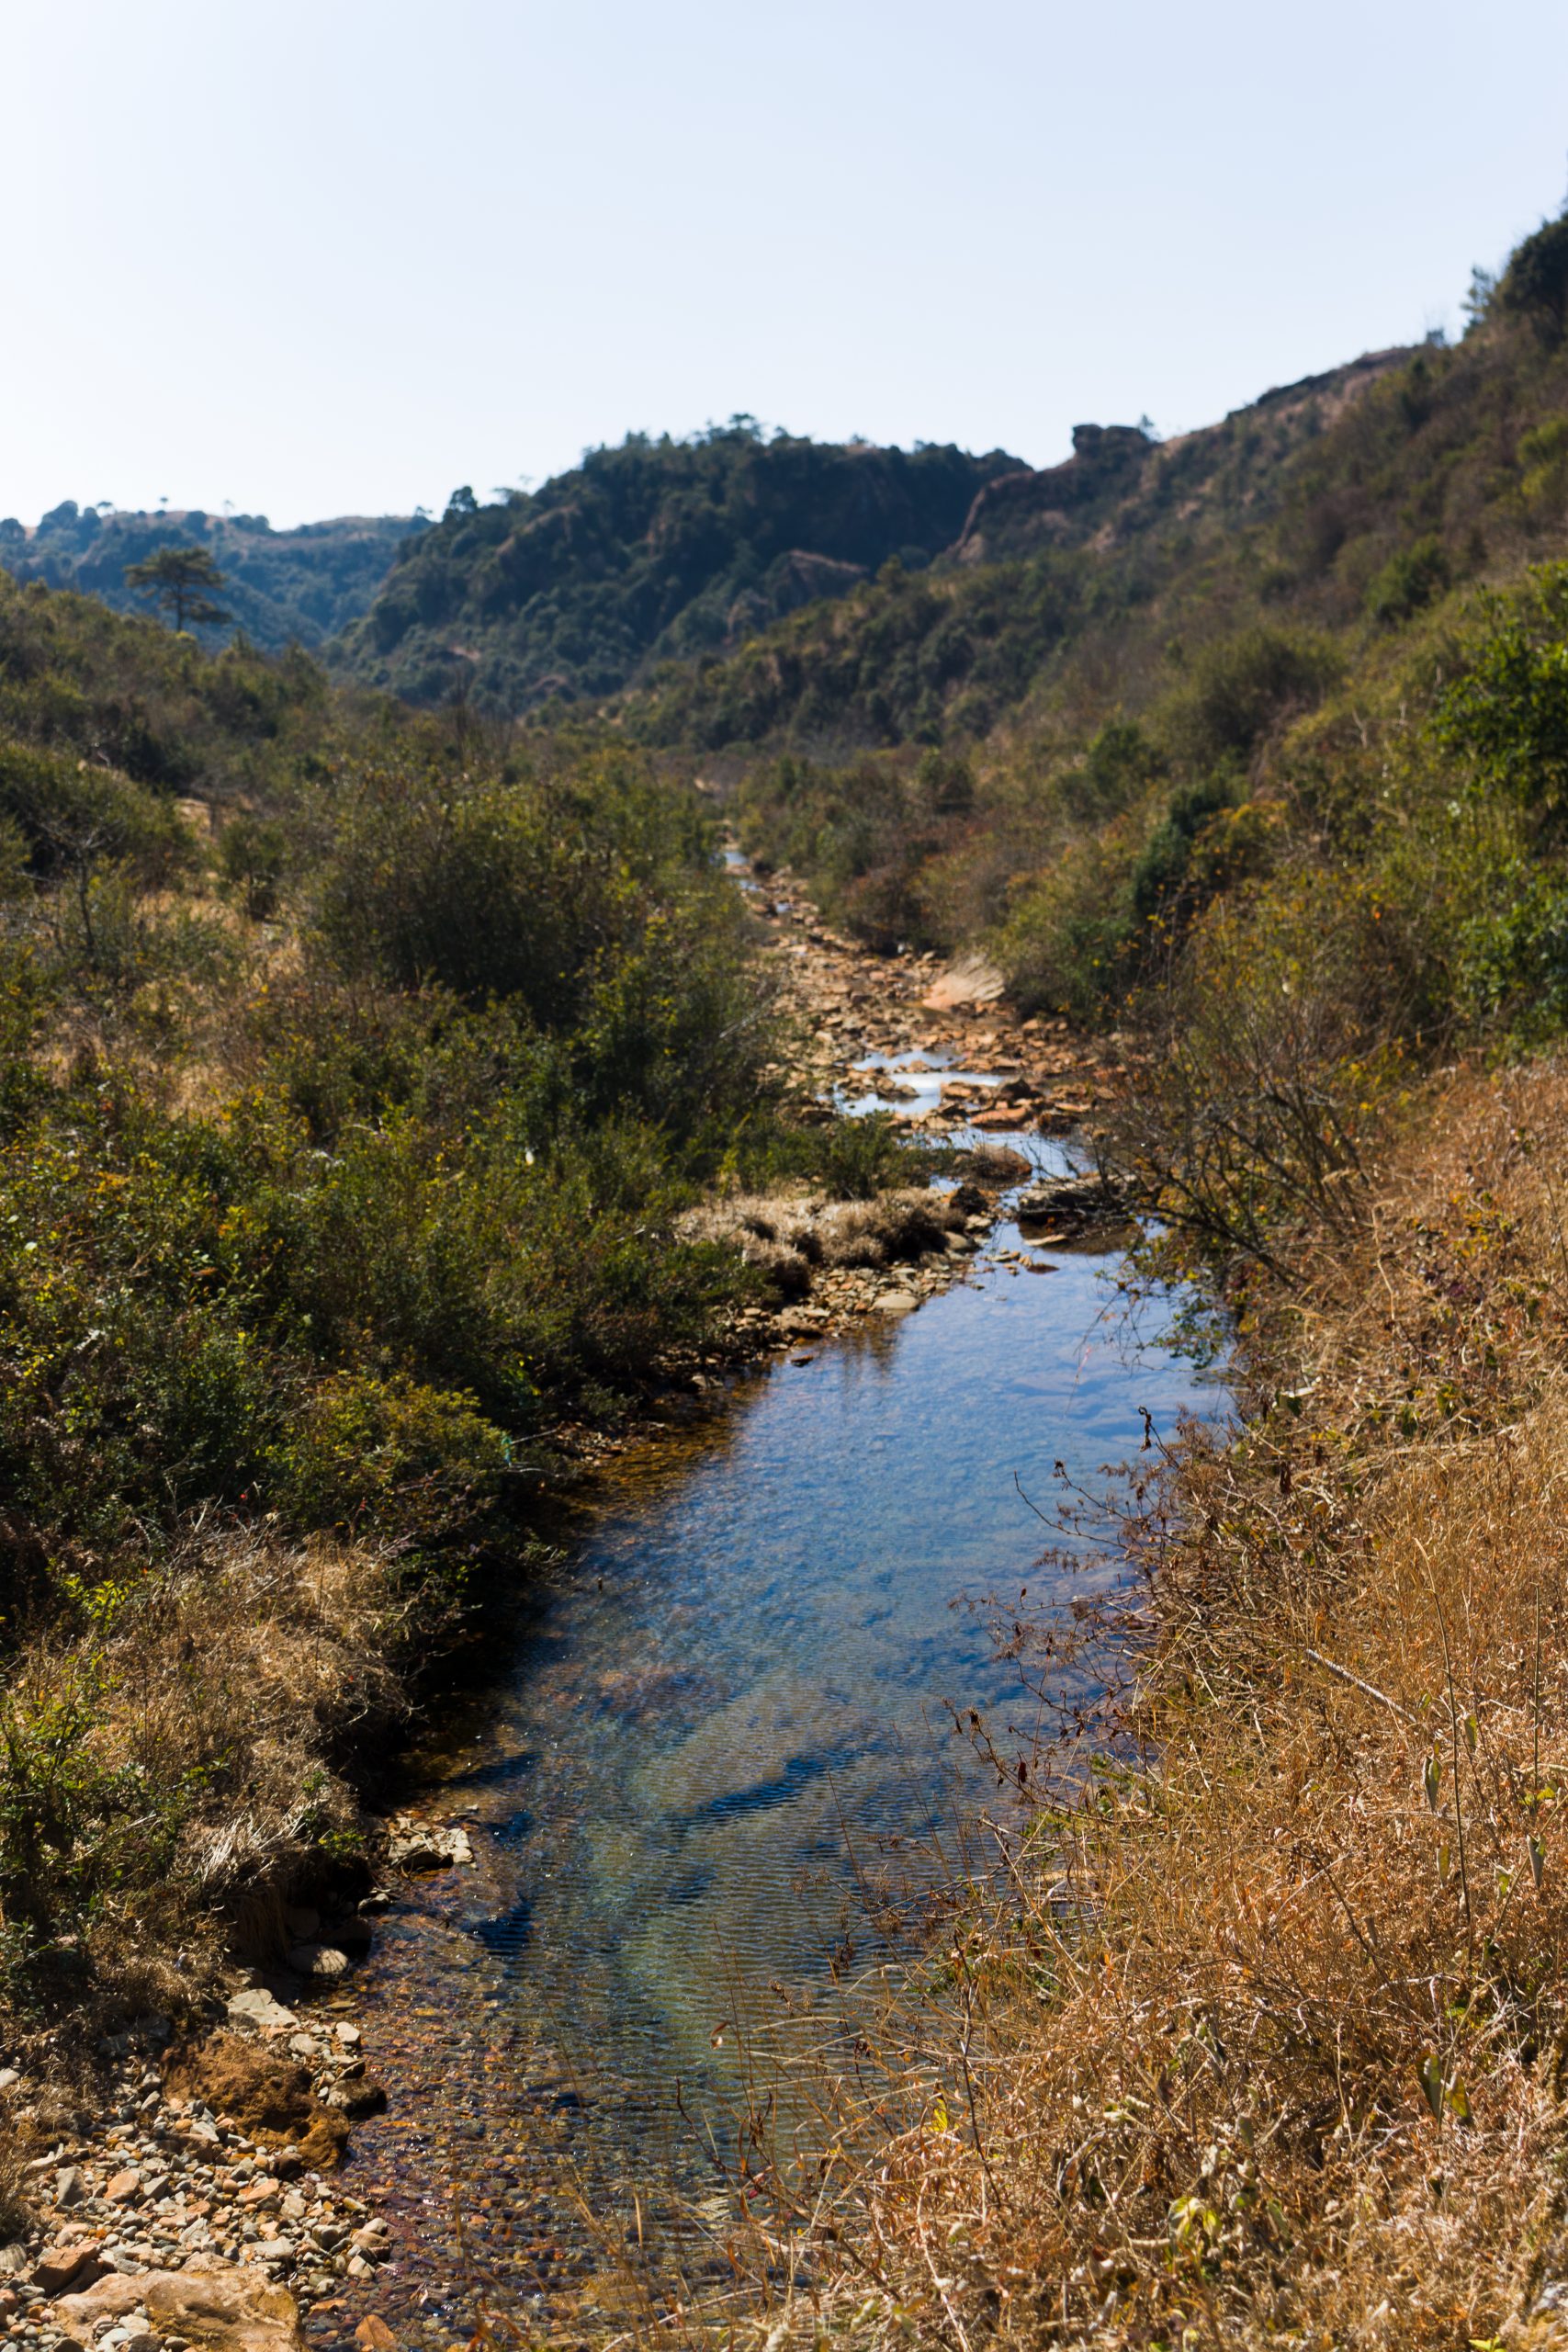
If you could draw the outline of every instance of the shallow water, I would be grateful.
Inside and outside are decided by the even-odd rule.
[[[734,2052],[782,1992],[793,2002],[876,1943],[862,1894],[864,1878],[911,1867],[935,1834],[948,1849],[995,1785],[952,1728],[947,1704],[1030,1727],[1015,1668],[997,1662],[984,1595],[1067,1602],[1103,1566],[1038,1571],[1046,1532],[1018,1489],[1049,1509],[1057,1464],[1091,1489],[1139,1446],[1145,1408],[1162,1428],[1218,1400],[1182,1363],[1131,1334],[1118,1311],[1113,1260],[1081,1251],[1034,1251],[1004,1222],[987,1246],[1047,1258],[1055,1271],[1031,1274],[991,1262],[914,1315],[805,1348],[737,1385],[716,1412],[641,1449],[602,1484],[556,1569],[542,1582],[491,1686],[414,1793],[415,1809],[469,1822],[479,1864],[411,1891],[389,1919],[355,2002],[372,2069],[391,2090],[389,2113],[357,2134],[355,2165],[388,2200],[405,2249],[379,2291],[385,2311],[428,2297],[443,2326],[471,2315],[474,2278],[492,2269],[512,2299],[591,2284],[599,2257],[572,2191],[580,2183],[589,2208],[652,2197],[671,2176],[691,2194],[719,2179],[692,2121],[704,2120],[722,2148],[739,2103]],[[1060,1148],[1030,1139],[1038,1164],[1065,1166]],[[462,2207],[468,2256],[460,2257],[450,2207]]]

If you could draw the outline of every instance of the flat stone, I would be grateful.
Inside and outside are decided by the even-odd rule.
[[[254,2265],[152,2275],[143,2280],[147,2314],[160,2336],[177,2335],[207,2352],[303,2352],[297,2303],[286,2289],[265,2278]]]
[[[142,2183],[139,2170],[128,2167],[115,2174],[108,2181],[104,2191],[105,2199],[111,2203],[133,2203],[142,2192]]]
[[[102,2275],[105,2266],[96,2246],[88,2243],[48,2249],[35,2265],[31,2282],[50,2297],[59,2296],[68,2289],[88,2287]]]
[[[389,1858],[394,1866],[405,1871],[422,1871],[473,1863],[472,1845],[466,1832],[459,1828],[421,1825],[392,1836],[389,1841]]]
[[[920,1302],[917,1295],[909,1291],[895,1290],[878,1294],[873,1303],[874,1310],[885,1315],[901,1316],[916,1311]]]
[[[91,2332],[95,2322],[119,2319],[142,2307],[150,2275],[132,2276],[113,2271],[86,2289],[60,2297],[53,2305],[54,2316],[63,2324]]]
[[[1004,992],[1005,981],[1001,972],[982,956],[973,954],[958,958],[941,973],[919,1001],[924,1010],[944,1011],[995,1001]]]
[[[299,2024],[295,2014],[276,2001],[264,1987],[245,1989],[231,1997],[227,2004],[227,2014],[231,2022],[242,2030],[271,2032],[292,2029]]]

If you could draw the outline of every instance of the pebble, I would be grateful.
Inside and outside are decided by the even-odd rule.
[[[387,2227],[345,2188],[301,2167],[286,2147],[255,2143],[229,2118],[215,2117],[204,2104],[169,2097],[159,2075],[133,2058],[110,2077],[100,2119],[89,2132],[60,2141],[33,2166],[35,2226],[1,2265],[0,2345],[40,2352],[68,2352],[85,2339],[99,2352],[188,2352],[185,2340],[161,2332],[140,2305],[138,2279],[191,2267],[285,2283],[301,2306],[371,2279],[392,2251]],[[359,2028],[335,2020],[310,2047],[323,2096],[347,2073],[362,2069]],[[243,2019],[252,2031],[270,2006],[294,2020],[270,1996],[242,1995],[229,2007],[231,2023]],[[100,2316],[80,2318],[53,2301],[92,2290]],[[291,2166],[299,2177],[285,2184],[278,2175]]]

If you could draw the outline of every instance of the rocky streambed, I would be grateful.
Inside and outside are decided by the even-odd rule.
[[[849,1204],[804,1192],[721,1204],[701,1214],[773,1274],[775,1291],[689,1379],[716,1409],[614,1463],[471,1731],[424,1760],[418,1814],[384,1824],[376,1876],[333,1915],[279,1920],[272,1965],[233,1974],[206,2038],[176,2047],[155,2018],[106,2052],[91,2113],[11,2065],[0,2067],[0,2108],[34,2148],[20,2186],[31,2220],[0,2252],[0,2337],[32,2347],[282,2352],[296,2342],[445,2346],[479,2327],[488,2308],[592,2334],[616,2301],[581,2202],[635,2208],[639,2231],[671,2211],[671,2083],[719,2113],[741,1984],[818,1983],[822,1951],[852,1929],[853,1896],[840,1875],[843,1829],[898,1843],[929,1815],[938,1785],[910,1750],[941,1697],[1001,1699],[984,1620],[953,1612],[961,1593],[1031,1574],[1038,1542],[1012,1480],[1111,1460],[1141,1433],[1137,1406],[1190,1403],[1185,1379],[1103,1339],[1100,1272],[1113,1265],[1121,1205],[1075,1172],[1057,1138],[1092,1114],[1107,1073],[1055,1023],[1014,1020],[983,965],[868,956],[826,929],[786,876],[744,876],[807,1043],[804,1079],[824,1102],[887,1110],[907,1130],[966,1145],[964,1180]],[[705,2202],[690,2180],[676,2200],[688,2221]]]

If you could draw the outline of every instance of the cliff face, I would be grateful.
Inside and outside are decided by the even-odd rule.
[[[1043,545],[1079,545],[1135,487],[1158,445],[1143,427],[1085,424],[1073,428],[1074,457],[1055,467],[1041,470],[1023,469],[992,480],[976,493],[953,551],[959,561],[976,563],[1034,552]]]

